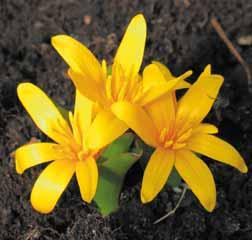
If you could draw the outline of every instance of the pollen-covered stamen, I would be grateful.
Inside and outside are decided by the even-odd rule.
[[[136,96],[138,93],[141,87],[141,83],[139,78],[140,78],[138,74],[134,75],[133,74],[133,69],[130,73],[130,74],[127,79],[128,83],[128,89],[126,94],[125,95],[125,99],[130,100],[128,101],[133,101]]]
[[[69,111],[69,119],[72,129],[73,132],[74,142],[81,147],[82,145],[83,138],[80,128],[79,123],[79,119],[78,121],[79,116],[78,112],[73,113],[75,114],[74,117],[71,111]]]
[[[129,86],[129,82],[126,78],[124,82],[123,82],[120,90],[116,100],[118,101],[125,100],[128,90]]]
[[[115,100],[119,98],[118,97],[120,93],[122,86],[126,79],[125,76],[122,66],[117,62],[114,62],[113,67],[112,65],[112,70],[111,87],[112,95]]]
[[[111,101],[115,101],[114,100],[112,93],[111,84],[112,78],[109,74],[109,76],[107,76],[106,83],[106,94],[107,98]]]
[[[163,128],[161,131],[159,138],[160,143],[164,143],[165,142],[168,131],[168,129],[167,128]]]
[[[80,161],[87,159],[90,154],[90,152],[88,151],[81,150],[81,151],[77,153],[78,159]]]
[[[176,139],[176,143],[177,142],[181,143],[187,140],[191,135],[193,129],[191,128],[186,131]]]
[[[191,135],[192,134],[192,130],[191,128],[187,130],[180,135],[177,135],[176,133],[176,129],[173,128],[168,130],[168,128],[163,128],[160,133],[159,138],[159,142],[164,148],[168,148],[174,150],[180,149],[186,146],[187,143],[186,142]]]
[[[174,143],[174,141],[173,140],[169,140],[164,143],[164,148],[168,148],[172,146]]]
[[[127,97],[128,95],[128,100],[132,101],[130,102],[135,102],[136,100],[134,99],[140,98],[138,97],[142,95],[142,84],[140,83],[138,78],[140,77],[136,76],[135,75],[135,80],[133,81],[132,88],[129,92],[128,90]]]

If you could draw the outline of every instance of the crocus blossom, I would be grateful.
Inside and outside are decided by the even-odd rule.
[[[174,93],[169,93],[162,97],[146,105],[144,110],[139,107],[135,107],[133,111],[128,102],[113,105],[113,112],[131,128],[148,144],[156,149],[150,158],[144,173],[141,191],[141,199],[143,203],[151,202],[165,185],[173,167],[175,168],[197,197],[206,210],[212,211],[216,204],[216,191],[214,179],[211,172],[205,163],[201,160],[197,154],[201,154],[213,159],[230,165],[236,168],[243,173],[247,172],[247,167],[243,159],[234,147],[214,135],[219,131],[213,124],[201,123],[210,110],[216,98],[224,78],[220,75],[211,74],[211,68],[209,64],[205,69],[198,79],[178,102],[177,101]],[[159,63],[153,63],[161,70],[165,80],[169,82],[173,77],[165,67]]]
[[[135,105],[143,106],[151,102],[166,93],[176,88],[188,87],[187,83],[182,81],[192,73],[189,71],[177,78],[175,78],[168,82],[163,81],[157,84],[156,79],[160,79],[160,71],[153,63],[148,66],[149,71],[144,78],[139,74],[139,70],[142,63],[146,38],[146,22],[143,15],[139,14],[134,17],[127,28],[125,34],[117,51],[112,67],[112,72],[108,71],[106,62],[104,59],[101,64],[94,55],[81,43],[69,36],[65,35],[57,35],[52,38],[52,44],[54,47],[70,67],[68,73],[78,90],[85,96],[91,100],[99,104],[101,110],[99,114],[103,115],[105,110],[108,118],[120,127],[116,130],[114,134],[119,136],[129,128],[124,122],[117,119],[111,111],[111,107],[115,103],[126,101],[133,104],[133,112]],[[103,141],[107,141],[110,136],[109,129],[103,129],[103,132],[99,139],[90,142],[91,146],[95,147]]]
[[[89,100],[76,91],[76,96],[74,113],[69,112],[69,122],[62,116],[59,110],[41,89],[30,83],[23,83],[19,85],[17,90],[19,99],[37,126],[43,133],[56,142],[35,143],[23,146],[17,149],[15,154],[16,170],[20,175],[27,169],[33,166],[47,162],[52,161],[42,172],[36,181],[31,194],[31,203],[36,210],[42,213],[48,213],[52,211],[75,172],[82,199],[87,202],[91,202],[96,192],[98,180],[98,170],[96,162],[103,148],[113,140],[115,139],[114,131],[120,129],[121,126],[114,124],[105,110],[101,115],[96,115],[94,109],[94,104]],[[103,141],[95,148],[89,147],[89,142],[95,139],[99,139],[104,128],[108,128],[111,134],[108,142]]]

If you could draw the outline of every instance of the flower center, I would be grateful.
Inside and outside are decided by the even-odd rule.
[[[134,102],[138,100],[141,96],[143,93],[143,85],[142,87],[140,76],[131,74],[128,76],[126,76],[124,71],[122,67],[118,63],[114,63],[112,67],[112,73],[106,77],[106,84],[105,88],[106,96],[110,103],[112,103],[118,101],[124,101],[122,100]]]
[[[175,130],[175,129],[168,130],[167,128],[163,128],[159,136],[159,142],[164,148],[173,150],[177,150],[182,148],[186,146],[187,142],[187,141],[191,135],[192,131],[192,128],[188,129],[180,134],[178,136],[177,134]]]
[[[77,160],[80,161],[84,160],[91,156],[91,155],[90,151],[80,150],[82,151],[80,151],[76,154],[77,156]]]

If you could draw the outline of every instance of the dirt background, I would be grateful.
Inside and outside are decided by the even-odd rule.
[[[248,93],[246,73],[216,33],[210,23],[211,16],[215,16],[223,27],[227,35],[248,64],[252,65],[252,45],[242,46],[237,42],[240,37],[252,34],[252,0],[146,0],[142,1],[120,0],[103,1],[99,0],[58,0],[52,1],[26,0],[0,0],[0,159],[0,239],[19,239],[23,240],[40,239],[79,239],[106,240],[115,239],[122,240],[153,239],[162,240],[213,239],[248,240],[252,239],[252,96]],[[65,76],[66,66],[50,45],[50,37],[56,34],[63,33],[69,34],[83,42],[101,59],[103,55],[111,62],[124,30],[130,19],[138,12],[144,13],[148,23],[148,37],[144,65],[154,59],[160,60],[169,66],[176,75],[191,68],[195,72],[193,80],[202,70],[206,64],[211,63],[215,72],[225,75],[225,82],[215,107],[207,119],[220,127],[220,135],[234,145],[239,150],[246,160],[250,170],[248,174],[241,174],[233,168],[206,160],[214,174],[218,192],[216,210],[210,215],[200,205],[192,193],[188,191],[180,207],[174,216],[156,225],[151,224],[172,208],[180,196],[169,188],[161,192],[156,200],[144,206],[139,202],[140,175],[137,166],[128,174],[126,184],[121,196],[121,207],[119,211],[103,219],[92,205],[87,206],[81,200],[76,182],[74,179],[51,215],[40,215],[31,208],[29,197],[32,186],[43,166],[30,169],[22,177],[16,174],[10,153],[17,147],[30,140],[31,136],[45,141],[45,138],[34,125],[19,103],[16,96],[17,83],[29,81],[43,88],[47,94],[64,107],[71,107],[73,103],[73,85]]]

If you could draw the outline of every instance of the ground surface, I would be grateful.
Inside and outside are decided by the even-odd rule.
[[[0,0],[0,163],[0,239],[93,239],[97,240],[110,239],[130,240],[145,239],[165,240],[194,239],[231,239],[248,240],[252,238],[252,95],[248,93],[246,78],[243,69],[218,36],[210,24],[210,18],[215,15],[229,37],[247,63],[252,64],[252,46],[240,46],[237,41],[240,36],[252,34],[252,0],[204,0],[190,1],[176,0],[147,0],[141,1],[119,0],[93,0],[80,1],[70,0],[43,1],[33,0]],[[160,217],[174,206],[179,196],[168,188],[162,192],[156,200],[147,205],[141,205],[139,199],[139,178],[133,178],[133,174],[129,174],[126,186],[121,196],[121,207],[119,211],[104,219],[96,211],[94,207],[85,205],[81,200],[76,182],[72,181],[71,185],[64,194],[54,212],[46,216],[39,215],[32,209],[29,200],[29,195],[33,184],[42,167],[33,168],[21,176],[16,174],[10,153],[17,147],[30,140],[31,136],[44,140],[45,138],[34,125],[19,103],[16,96],[17,83],[29,81],[38,85],[57,102],[66,107],[71,107],[73,103],[73,85],[65,77],[66,66],[50,45],[50,36],[61,33],[70,34],[85,43],[100,58],[104,55],[110,62],[129,19],[139,12],[143,12],[148,22],[148,38],[145,57],[145,64],[156,58],[170,66],[174,73],[179,74],[188,69],[193,69],[196,77],[207,63],[211,63],[215,72],[223,74],[226,80],[215,108],[208,119],[219,127],[221,136],[237,147],[246,160],[250,169],[248,174],[243,175],[230,167],[206,160],[214,174],[218,191],[218,203],[214,212],[210,214],[203,210],[192,193],[188,192],[176,214],[158,225],[152,225],[153,221]]]

